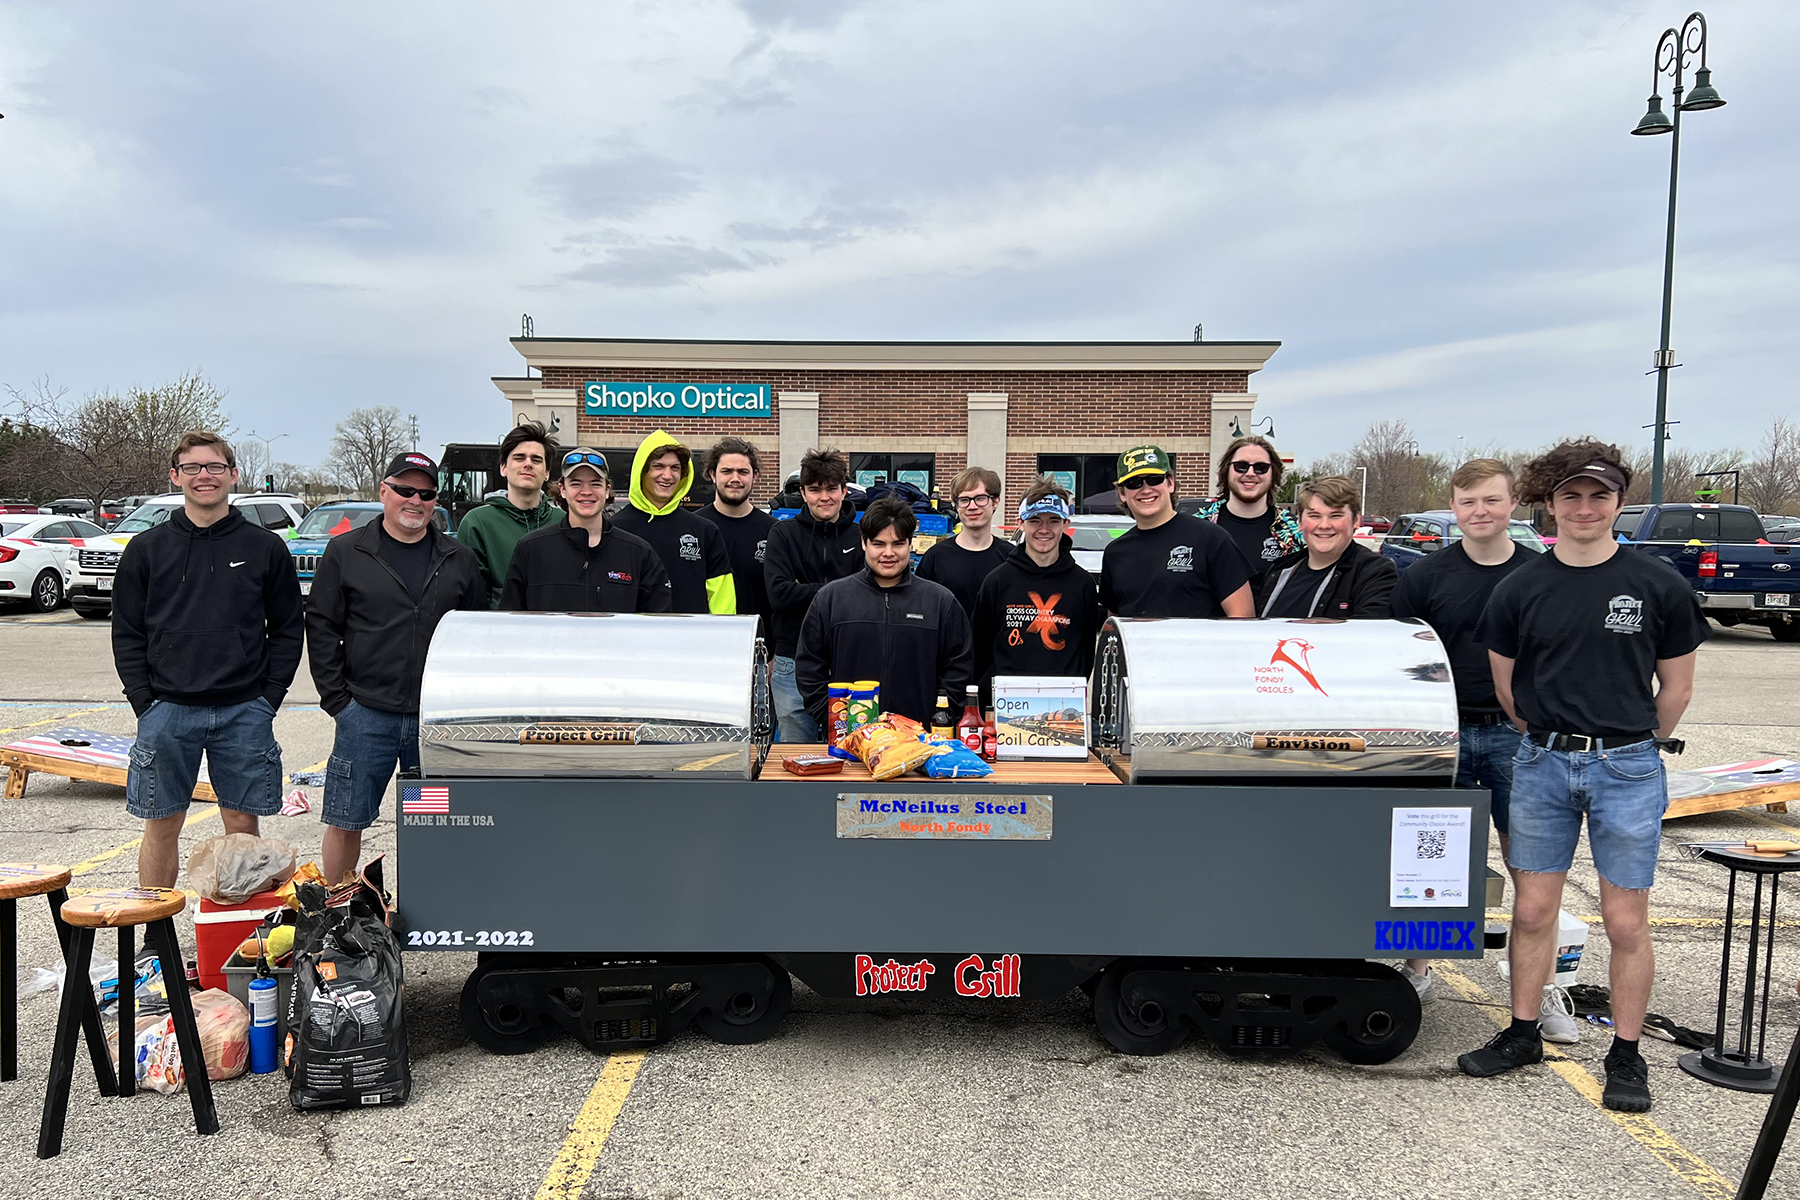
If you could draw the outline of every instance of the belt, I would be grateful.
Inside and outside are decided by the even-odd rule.
[[[1533,729],[1525,735],[1530,740],[1549,749],[1566,752],[1585,752],[1613,750],[1626,746],[1653,740],[1655,735],[1653,730],[1637,734],[1608,737],[1558,733]]]
[[[1459,714],[1459,723],[1468,726],[1493,726],[1511,724],[1510,720],[1503,712],[1491,713]]]

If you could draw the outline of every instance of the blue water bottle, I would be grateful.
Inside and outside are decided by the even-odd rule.
[[[274,1072],[278,1066],[277,1007],[277,980],[269,974],[266,956],[259,955],[257,973],[248,986],[251,1021],[249,1034],[250,1064],[253,1073],[264,1074]]]

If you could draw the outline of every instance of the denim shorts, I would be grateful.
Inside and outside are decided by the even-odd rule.
[[[354,700],[337,714],[335,739],[326,774],[322,819],[327,826],[356,832],[374,824],[397,765],[403,770],[417,770],[420,764],[418,714],[396,713],[362,706]]]
[[[1494,827],[1500,834],[1509,836],[1509,808],[1514,776],[1514,760],[1523,735],[1510,723],[1496,724],[1464,724],[1460,727],[1458,763],[1455,781],[1457,787],[1486,787],[1491,793],[1491,814]]]
[[[204,751],[210,783],[221,807],[260,817],[274,815],[280,810],[283,773],[280,747],[273,737],[272,726],[275,710],[266,699],[259,697],[243,703],[220,706],[195,706],[159,699],[138,719],[137,738],[131,749],[127,783],[127,812],[138,819],[155,820],[183,814],[190,804]]]
[[[1522,738],[1516,755],[1510,808],[1509,865],[1521,871],[1558,874],[1570,870],[1585,812],[1591,849],[1598,874],[1616,887],[1642,890],[1652,887],[1660,845],[1662,816],[1667,807],[1665,768],[1652,740],[1601,751],[1556,751]]]

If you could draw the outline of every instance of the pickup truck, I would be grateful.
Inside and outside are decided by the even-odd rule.
[[[1694,587],[1705,614],[1722,625],[1758,624],[1767,626],[1777,642],[1800,643],[1800,545],[1768,543],[1760,517],[1748,506],[1680,503],[1655,506],[1631,505],[1621,510],[1612,529],[1620,544],[1668,561]]]

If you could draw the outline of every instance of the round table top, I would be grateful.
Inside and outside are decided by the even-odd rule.
[[[178,889],[148,888],[122,888],[90,893],[73,898],[63,905],[62,918],[71,925],[85,927],[119,927],[140,925],[181,913],[186,905],[186,894]]]
[[[1736,871],[1776,874],[1800,870],[1800,852],[1777,855],[1759,854],[1742,847],[1718,846],[1707,846],[1698,850],[1699,857],[1712,861]]]
[[[62,864],[23,862],[0,862],[0,899],[13,899],[50,893],[67,886],[71,878],[71,868]]]

